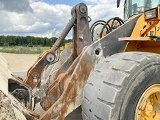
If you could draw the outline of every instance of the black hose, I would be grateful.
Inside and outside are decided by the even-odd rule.
[[[90,32],[97,24],[101,23],[104,23],[105,25],[106,21],[102,20],[97,20],[99,21],[94,22],[90,28]]]
[[[95,22],[94,22],[90,28],[90,29],[92,36],[92,40],[93,42],[94,31],[97,26],[100,25],[104,26],[106,23],[104,20],[99,20]],[[106,26],[107,33],[108,31],[109,33],[110,26]]]
[[[110,26],[109,23],[110,21],[114,19],[115,18],[112,18],[108,20],[102,28],[100,34],[100,38],[102,38],[102,36],[103,32],[106,27],[106,26]],[[108,33],[111,32],[111,26],[110,28]]]
[[[114,28],[115,30],[114,25],[115,21],[119,21],[117,22],[121,25],[125,23],[124,22],[121,18],[117,17],[116,17],[109,19],[102,28],[100,34],[100,38],[102,38],[102,36],[103,32],[106,27],[106,26],[110,26],[110,29],[108,33],[108,29],[106,33],[107,34],[112,31]],[[109,24],[110,21],[112,21],[111,26]]]

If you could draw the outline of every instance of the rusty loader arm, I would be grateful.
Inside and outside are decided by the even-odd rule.
[[[84,78],[85,80],[88,76],[90,70],[89,66],[88,69],[84,69],[83,70],[84,66],[88,66],[86,62],[80,63],[80,59],[82,55],[82,52],[86,46],[88,46],[92,43],[91,36],[89,29],[88,14],[87,6],[85,4],[81,3],[72,8],[72,12],[71,10],[72,17],[71,19],[51,49],[41,54],[33,66],[28,70],[26,80],[18,79],[20,83],[26,86],[32,90],[35,89],[43,89],[45,93],[45,95],[40,98],[38,100],[45,111],[43,115],[39,116],[38,119],[45,120],[49,120],[53,118],[60,120],[64,119],[69,113],[79,106],[80,106],[81,102],[80,98],[82,98],[82,89],[85,85]],[[56,50],[59,48],[62,42],[67,35],[71,29],[72,27],[73,29],[73,41],[72,50],[71,54],[62,65],[56,72],[54,79],[52,83],[48,83],[44,88],[41,84],[42,75],[44,71],[49,65],[54,64],[57,62]]]

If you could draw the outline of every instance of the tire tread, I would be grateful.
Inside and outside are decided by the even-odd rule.
[[[87,117],[83,120],[91,119],[89,120],[104,120],[104,116],[103,115],[99,116],[97,110],[103,109],[103,105],[105,105],[109,106],[105,112],[109,112],[105,118],[105,119],[110,120],[111,120],[112,116],[112,111],[115,106],[117,98],[114,96],[116,96],[122,92],[121,89],[126,86],[124,86],[124,83],[130,81],[126,81],[126,78],[130,76],[131,72],[135,71],[135,68],[139,67],[140,65],[147,64],[146,60],[149,60],[153,58],[153,61],[157,55],[158,54],[143,52],[128,52],[124,53],[119,53],[111,56],[107,58],[100,63],[95,66],[95,70],[91,73],[88,79],[87,84],[84,89],[84,98],[83,96],[82,105],[82,110],[84,115],[85,113]],[[107,94],[107,96],[103,97],[102,96],[102,95],[96,93],[96,89],[98,92],[103,86],[104,91],[102,92],[106,91],[106,93],[108,93],[107,91],[114,94]],[[98,108],[94,111],[92,112],[86,111],[92,108],[93,103],[94,104],[98,105],[94,108]],[[89,91],[88,90],[91,90],[90,92],[93,93],[93,95],[89,95],[90,96],[88,99],[88,95],[85,94],[85,93],[89,93]],[[88,100],[87,105],[83,106],[83,101],[86,100],[84,101]],[[115,79],[116,77],[114,76],[117,76],[121,79]],[[88,112],[91,115],[87,115]],[[101,78],[99,81],[98,78]],[[88,86],[91,87],[88,89],[88,87]],[[99,108],[96,107],[98,106]]]

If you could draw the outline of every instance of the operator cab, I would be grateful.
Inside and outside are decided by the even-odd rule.
[[[144,11],[149,9],[154,8],[160,5],[160,0],[125,0],[124,7],[124,20],[130,19],[129,18],[133,15],[138,14],[144,12]]]

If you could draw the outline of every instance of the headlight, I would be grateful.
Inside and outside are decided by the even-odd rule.
[[[145,20],[148,20],[158,18],[158,8],[155,8],[148,10],[144,12],[145,18]]]

